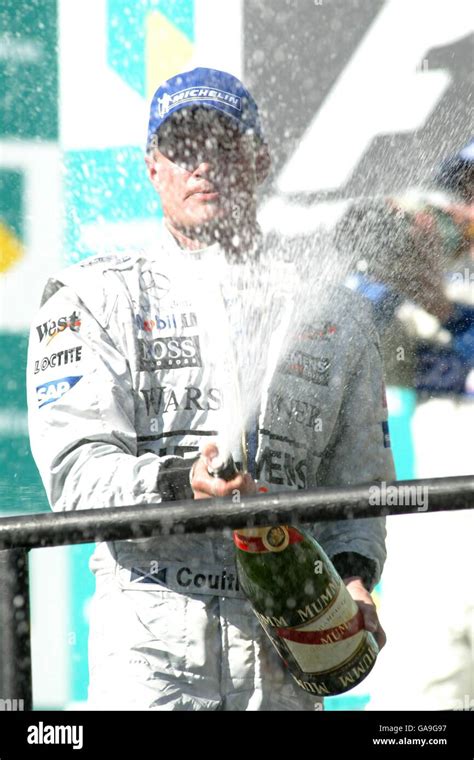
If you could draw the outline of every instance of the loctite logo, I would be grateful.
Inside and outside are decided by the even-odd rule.
[[[80,316],[78,312],[74,311],[70,316],[65,316],[55,320],[51,319],[36,327],[39,337],[39,341],[42,342],[47,337],[47,344],[60,333],[66,331],[64,330],[69,329],[73,332],[78,332],[80,328],[81,324]]]
[[[139,361],[139,369],[145,371],[152,371],[160,369],[176,369],[202,366],[199,340],[199,336],[190,336],[186,337],[178,337],[160,338],[148,341],[143,339],[138,340],[140,356]]]
[[[81,361],[82,357],[82,346],[76,346],[76,347],[65,349],[44,357],[40,360],[36,360],[34,373],[36,374],[45,370]]]

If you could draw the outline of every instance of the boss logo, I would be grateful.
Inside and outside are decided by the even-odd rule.
[[[139,369],[143,371],[153,371],[159,369],[174,369],[192,367],[201,367],[202,363],[200,351],[199,336],[190,336],[186,337],[179,337],[159,338],[155,340],[149,341],[138,339],[140,356],[139,357]]]

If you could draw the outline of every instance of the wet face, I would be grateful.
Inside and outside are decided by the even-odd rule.
[[[165,217],[176,229],[186,234],[196,234],[211,240],[225,236],[226,227],[234,227],[256,213],[256,190],[258,182],[258,144],[252,134],[242,134],[231,119],[214,110],[202,109],[182,109],[168,119],[158,133],[156,147],[146,158],[150,180],[160,195]]]

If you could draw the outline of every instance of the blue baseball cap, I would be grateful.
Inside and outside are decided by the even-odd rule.
[[[264,141],[257,105],[251,94],[237,78],[226,72],[208,68],[196,68],[191,71],[179,74],[165,81],[156,91],[151,103],[147,143],[147,149],[152,145],[154,136],[166,120],[174,113],[184,108],[202,107],[219,111],[232,119],[243,133],[252,132]]]

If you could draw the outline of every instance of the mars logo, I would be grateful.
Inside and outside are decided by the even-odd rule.
[[[138,339],[140,356],[139,361],[139,369],[143,371],[152,371],[160,369],[173,369],[193,367],[198,367],[202,366],[199,340],[199,336],[190,336],[186,337],[181,337],[159,338],[155,340],[149,341]]]

